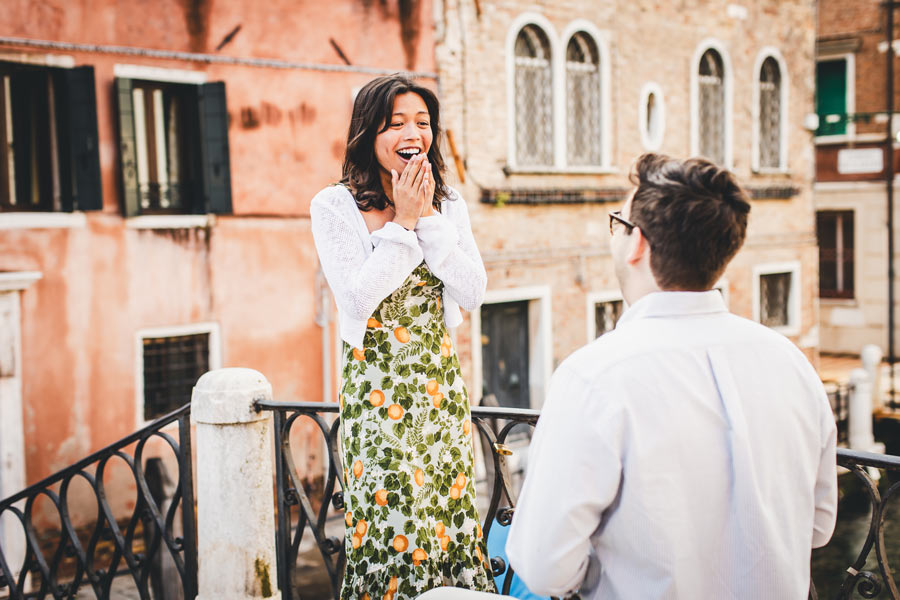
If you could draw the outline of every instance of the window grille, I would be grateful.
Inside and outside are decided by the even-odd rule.
[[[143,339],[144,419],[151,420],[175,410],[190,401],[193,387],[200,376],[209,370],[209,333]]]
[[[188,153],[184,151],[188,143],[186,128],[182,123],[186,100],[185,85],[135,81],[132,92],[134,105],[134,118],[137,158],[137,181],[141,213],[164,212],[183,212],[182,189],[183,178],[190,165],[184,158]]]
[[[817,215],[817,235],[819,250],[819,284],[820,298],[854,298],[854,211],[819,211]]]
[[[759,166],[765,168],[777,168],[781,166],[781,159],[781,75],[778,63],[774,58],[770,57],[764,61],[760,71],[759,92]]]
[[[549,41],[545,33],[535,25],[527,25],[519,32],[515,44],[515,88],[516,158],[518,166],[553,165],[553,115],[551,54]]]
[[[595,304],[595,335],[598,337],[614,329],[617,322],[621,316],[623,311],[623,300],[615,300],[613,301],[599,302]]]
[[[793,278],[792,272],[767,273],[760,276],[760,322],[769,327],[784,327],[790,325],[790,299],[792,290]]]
[[[577,32],[570,40],[567,47],[566,56],[567,116],[567,164],[572,165],[598,165],[602,163],[601,146],[602,125],[601,116],[599,53],[595,41],[584,32]]]
[[[716,163],[721,164],[725,163],[725,107],[724,68],[721,56],[714,50],[710,49],[705,52],[701,58],[699,68],[699,153]]]

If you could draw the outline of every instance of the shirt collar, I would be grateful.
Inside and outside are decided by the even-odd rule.
[[[632,305],[624,312],[619,320],[619,324],[642,318],[681,316],[728,312],[720,291],[715,289],[701,292],[671,291],[656,292],[645,295]]]

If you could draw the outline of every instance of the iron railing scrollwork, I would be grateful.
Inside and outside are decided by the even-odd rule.
[[[126,577],[142,599],[158,598],[159,562],[165,560],[187,599],[197,595],[197,547],[188,405],[9,498],[0,500],[0,517],[19,524],[25,539],[25,559],[13,565],[0,546],[0,596],[18,600],[29,598],[74,598],[79,588],[90,588],[97,599],[110,599],[114,577]],[[332,403],[259,403],[256,408],[273,412],[276,453],[276,546],[280,589],[285,600],[297,597],[294,578],[302,541],[310,535],[324,563],[333,597],[338,598],[344,565],[343,522],[339,513],[343,508],[342,473],[338,445],[338,407]],[[894,512],[900,483],[900,457],[839,449],[836,461],[859,481],[871,510],[866,539],[842,579],[840,588],[819,594],[811,583],[809,598],[900,598],[885,547],[885,520],[889,509]],[[517,497],[506,455],[521,437],[515,427],[534,428],[540,412],[532,410],[474,407],[471,418],[479,434],[487,476],[487,508],[481,525],[486,542],[496,524],[507,526],[512,520]],[[291,437],[309,442],[308,433],[293,428],[312,421],[327,451],[327,473],[313,491],[301,477],[291,447]],[[136,489],[135,507],[125,519],[119,519],[103,477],[111,469],[111,461],[125,462]],[[97,504],[96,522],[85,531],[76,527],[69,512],[70,497],[78,479],[87,482]],[[170,499],[165,501],[150,471],[160,447],[171,449],[179,469]],[[36,522],[36,503],[50,501],[62,525],[49,545]],[[509,593],[513,570],[497,556],[490,561],[494,575],[507,574],[501,593]],[[29,573],[33,581],[31,592],[23,589]],[[172,430],[177,422],[177,441]]]
[[[900,491],[900,479],[893,482],[883,494],[880,490],[878,483],[881,475],[874,475],[883,469],[887,472],[889,480],[900,477],[900,457],[843,449],[838,449],[837,464],[847,469],[858,479],[866,493],[871,509],[869,528],[866,539],[855,560],[847,569],[840,589],[835,598],[842,600],[852,598],[857,594],[863,598],[889,598],[893,600],[900,600],[900,595],[889,563],[885,545],[885,518],[889,503]],[[870,559],[874,548],[877,565],[877,572],[865,568]],[[814,585],[811,585],[810,600],[819,598]]]
[[[337,490],[338,484],[343,488],[341,464],[338,447],[338,406],[333,404],[272,402],[257,404],[257,410],[273,411],[276,454],[277,523],[276,550],[278,558],[279,587],[284,600],[295,598],[292,582],[300,547],[307,529],[312,536],[327,570],[334,598],[339,598],[342,574],[345,563],[344,539],[329,534],[326,527],[331,509],[344,509],[342,490]],[[484,453],[490,494],[487,511],[483,516],[482,532],[486,543],[495,519],[503,526],[511,522],[516,497],[506,459],[510,452],[506,444],[512,431],[516,426],[534,428],[540,411],[497,408],[474,407],[471,411],[473,423],[481,436],[482,446],[490,451]],[[328,467],[324,480],[322,501],[316,507],[298,473],[291,450],[291,429],[304,418],[314,422],[327,447]],[[501,593],[508,593],[512,578],[512,571],[501,558],[494,557],[490,563],[495,576],[507,573]]]
[[[7,525],[18,522],[26,540],[23,564],[12,564],[0,546],[0,596],[8,595],[12,600],[31,598],[73,598],[80,588],[89,586],[98,600],[110,599],[114,577],[130,575],[141,600],[161,597],[160,587],[173,585],[162,574],[162,569],[174,565],[186,599],[197,595],[197,552],[191,448],[190,405],[185,405],[130,435],[0,502],[0,515]],[[116,512],[123,502],[104,484],[104,475],[115,468],[112,464],[121,460],[132,474],[136,497],[131,514],[123,519]],[[83,500],[84,485],[79,480],[87,483],[96,501],[97,511],[95,522],[86,529],[75,527],[69,505],[73,495]],[[35,513],[35,505],[49,499],[59,519],[59,529],[50,540],[42,539],[42,530],[34,521],[47,517]],[[177,477],[169,477],[155,452],[168,446],[177,462]],[[162,490],[167,481],[175,485],[170,497],[166,497]],[[177,426],[177,440],[165,429]],[[25,588],[30,573],[32,590]],[[155,451],[148,451],[147,445],[151,440]],[[120,480],[115,490],[122,489]]]

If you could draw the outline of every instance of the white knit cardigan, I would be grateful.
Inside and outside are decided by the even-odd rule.
[[[486,287],[486,272],[472,233],[465,202],[456,190],[451,188],[449,198],[441,203],[441,213],[419,219],[413,232],[391,221],[370,234],[351,192],[341,184],[322,189],[312,200],[310,210],[313,236],[324,274],[334,296],[338,309],[341,338],[356,348],[362,348],[367,322],[383,299],[400,287],[414,269],[424,260],[432,273],[444,283],[443,304],[445,325],[456,328],[462,321],[460,306],[470,312],[481,305]]]

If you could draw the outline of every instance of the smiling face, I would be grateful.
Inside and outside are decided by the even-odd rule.
[[[377,135],[374,142],[375,155],[382,170],[389,180],[391,168],[401,174],[410,159],[419,154],[427,154],[431,146],[433,138],[430,115],[423,99],[413,91],[396,95],[392,113],[389,117],[387,129]]]

